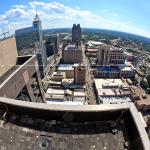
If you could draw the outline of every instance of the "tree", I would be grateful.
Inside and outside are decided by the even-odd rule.
[[[140,81],[140,85],[143,89],[147,90],[148,87],[149,89],[149,83],[148,85],[147,81],[143,80]]]
[[[146,78],[150,88],[150,75],[146,75],[148,76]]]

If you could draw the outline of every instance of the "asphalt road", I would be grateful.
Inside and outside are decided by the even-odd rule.
[[[86,66],[87,72],[87,81],[86,85],[87,91],[87,95],[86,93],[87,100],[89,104],[94,104],[92,105],[96,104],[96,98],[93,86],[94,81],[93,80],[94,78],[92,73],[91,70],[90,64],[87,57],[86,58],[84,51],[85,53],[85,47],[82,43],[83,60],[83,64]]]

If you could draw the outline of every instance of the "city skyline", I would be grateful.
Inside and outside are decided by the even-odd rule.
[[[95,28],[108,29],[122,31],[136,34],[141,35],[146,37],[150,37],[150,30],[149,32],[150,21],[147,19],[150,14],[149,7],[150,2],[147,0],[142,1],[138,0],[136,1],[122,0],[124,1],[116,0],[117,1],[111,0],[101,1],[95,0],[94,2],[90,0],[85,1],[81,1],[69,0],[71,1],[64,0],[60,1],[60,0],[55,1],[47,0],[37,0],[39,1],[26,0],[22,1],[18,0],[14,1],[8,0],[4,2],[1,2],[0,19],[1,24],[0,27],[0,33],[5,29],[9,29],[10,33],[14,33],[14,30],[29,26],[35,15],[37,11],[42,21],[43,29],[56,28],[71,27],[73,23],[80,23],[82,27]]]
[[[131,2],[128,0],[111,0],[101,1],[95,0],[79,1],[71,0],[53,1],[47,0],[43,1],[39,0],[8,0],[1,5],[0,14],[0,117],[0,150],[4,149],[11,150],[28,150],[26,149],[39,150],[53,149],[60,150],[88,150],[86,149],[109,150],[150,150],[150,38],[148,14],[149,16],[148,3],[138,1]],[[145,38],[137,35],[141,35],[149,37]],[[123,32],[115,32],[115,30],[121,31]]]

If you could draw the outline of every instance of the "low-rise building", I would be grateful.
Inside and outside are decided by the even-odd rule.
[[[128,52],[124,52],[125,54],[126,60],[132,62],[133,62],[137,61],[138,57]]]
[[[97,79],[98,77],[101,78],[119,78],[120,76],[120,71],[118,67],[119,66],[97,66],[94,72],[94,75]]]
[[[106,45],[105,44],[99,41],[88,41],[87,43],[89,48],[97,48],[102,45]]]
[[[65,72],[66,76],[66,78],[74,78],[74,69],[73,64],[61,64],[57,65],[56,69],[59,73],[59,70],[61,72]]]
[[[130,78],[134,77],[136,73],[136,69],[134,67],[128,66],[119,66],[120,72],[120,77],[126,78]]]
[[[123,64],[121,65],[115,65],[107,66],[109,65],[105,66],[97,66],[95,69],[94,75],[95,77],[104,78],[130,78],[135,77],[136,71],[136,69],[132,66],[134,65]]]
[[[98,49],[99,48],[87,48],[86,52],[86,56],[89,57],[95,57],[96,58],[97,57]]]
[[[97,58],[98,51],[100,46],[105,45],[105,44],[99,41],[88,41],[87,43],[86,56],[89,57]]]
[[[120,79],[94,79],[95,83],[96,95],[97,95],[98,103],[110,103],[108,104],[118,103],[131,102],[131,99],[130,98],[132,94],[132,91],[127,83],[127,82],[124,81]]]
[[[65,72],[53,72],[52,77],[51,75],[51,80],[58,81],[63,81],[61,80],[66,78]]]
[[[58,89],[48,88],[46,93],[45,96],[45,97],[47,101],[47,103],[53,103],[53,104],[55,103],[66,104],[66,102],[73,105],[75,104],[76,105],[82,105],[86,104],[85,101],[85,93],[82,89],[82,91],[74,91],[67,89]]]

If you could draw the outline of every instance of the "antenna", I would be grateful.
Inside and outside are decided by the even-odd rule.
[[[6,38],[6,34],[10,33],[9,32],[9,30],[5,31],[7,30],[3,30],[3,31],[0,35],[0,36],[3,35],[4,40]]]
[[[35,10],[36,14],[37,15],[38,15],[37,10]]]

